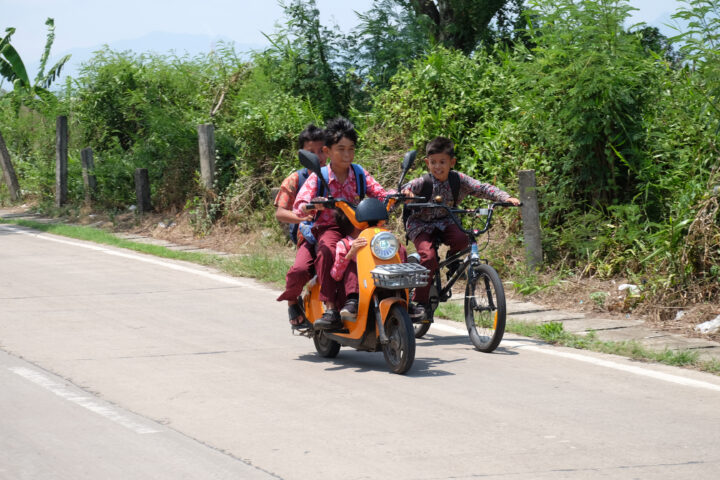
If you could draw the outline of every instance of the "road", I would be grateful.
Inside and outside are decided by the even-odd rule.
[[[205,268],[36,232],[12,225],[0,225],[0,479],[154,479],[158,478],[413,479],[716,478],[720,465],[720,379],[707,374],[550,346],[508,335],[494,355],[474,351],[462,329],[449,323],[436,324],[418,346],[415,364],[407,376],[388,374],[382,354],[343,349],[335,360],[319,359],[310,340],[290,335],[284,305],[273,301],[279,293],[254,281],[229,277]]]

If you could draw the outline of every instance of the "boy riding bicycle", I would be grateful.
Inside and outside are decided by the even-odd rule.
[[[429,173],[413,180],[402,187],[403,191],[410,190],[414,195],[427,196],[426,201],[435,201],[436,197],[441,197],[441,202],[447,205],[457,206],[467,195],[519,205],[520,201],[509,194],[490,184],[480,182],[462,173],[452,170],[456,162],[453,141],[444,137],[436,137],[427,144],[425,160]],[[424,287],[415,289],[413,301],[427,309],[430,287],[439,264],[433,242],[437,239],[450,248],[449,256],[469,246],[469,238],[455,224],[446,210],[437,208],[419,208],[412,211],[405,224],[408,239],[412,241],[420,257],[420,264],[430,270],[429,283]]]

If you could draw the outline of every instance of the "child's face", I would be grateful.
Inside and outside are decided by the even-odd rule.
[[[315,154],[318,158],[321,166],[326,166],[327,153],[323,149],[324,145],[324,141],[308,141],[303,144],[303,149]]]
[[[456,162],[456,158],[452,157],[446,153],[437,153],[427,156],[425,159],[428,171],[432,175],[439,181],[443,181],[447,180],[450,171]]]
[[[340,141],[330,147],[325,146],[322,150],[326,151],[333,171],[337,173],[341,173],[347,171],[354,160],[355,150],[355,143],[346,137],[342,137]]]

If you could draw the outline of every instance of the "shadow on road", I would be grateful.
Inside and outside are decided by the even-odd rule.
[[[382,352],[360,352],[352,350],[341,350],[340,354],[334,359],[323,358],[315,354],[305,354],[297,357],[298,360],[315,363],[323,363],[328,365],[327,370],[332,371],[352,370],[358,373],[388,371],[388,367],[383,356]],[[454,373],[437,368],[442,365],[464,361],[467,359],[444,360],[439,358],[420,357],[416,356],[413,366],[407,374],[410,377],[433,377],[455,375]]]

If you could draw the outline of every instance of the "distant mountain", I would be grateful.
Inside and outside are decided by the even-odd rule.
[[[138,38],[114,41],[106,43],[113,51],[132,51],[136,53],[149,53],[168,54],[173,53],[179,56],[187,55],[192,56],[210,52],[218,42],[234,43],[237,53],[249,57],[249,52],[265,48],[269,45],[237,43],[226,37],[203,35],[167,33],[163,32],[153,32]],[[56,86],[62,85],[68,76],[77,77],[81,64],[88,62],[96,52],[103,49],[103,44],[90,47],[82,48],[75,48],[62,52],[54,53],[48,63],[50,67],[61,58],[68,54],[72,55],[70,60],[63,70],[61,76],[57,81]],[[28,73],[33,79],[36,74],[40,63],[36,61],[28,65]]]

